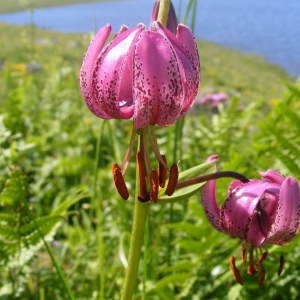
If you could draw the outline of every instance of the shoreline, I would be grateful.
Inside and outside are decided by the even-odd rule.
[[[41,1],[35,0],[29,1],[32,3],[25,4],[24,3],[17,0],[10,0],[9,2],[3,3],[0,4],[0,14],[5,14],[18,12],[32,10],[36,9],[43,8],[58,6],[63,6],[76,4],[85,3],[110,2],[113,1],[124,1],[122,0],[91,0],[87,1],[81,0],[45,0]]]
[[[202,68],[202,83],[201,90],[204,92],[213,90],[214,91],[230,93],[232,95],[240,96],[247,101],[257,99],[265,99],[267,100],[276,99],[282,96],[286,90],[284,83],[292,83],[295,79],[278,65],[271,64],[262,57],[255,54],[247,54],[240,51],[211,42],[199,40],[199,49]],[[49,61],[62,59],[66,61],[68,65],[71,60],[73,68],[76,64],[78,70],[79,70],[83,55],[92,37],[89,33],[85,34],[65,33],[40,28],[27,25],[13,25],[0,22],[0,42],[2,45],[1,59],[5,67],[21,63],[25,64],[34,61],[42,65],[49,65]],[[11,35],[16,38],[10,39]]]

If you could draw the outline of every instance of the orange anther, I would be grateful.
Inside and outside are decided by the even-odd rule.
[[[253,247],[251,247],[249,251],[249,265],[247,269],[247,274],[249,275],[253,275],[257,272],[256,271],[253,260]]]
[[[116,188],[121,197],[125,200],[127,200],[129,196],[129,194],[123,175],[121,169],[117,163],[114,163],[112,166],[112,172],[113,178],[115,185]]]
[[[171,196],[174,192],[176,188],[178,181],[178,179],[179,173],[177,164],[173,164],[170,169],[170,172],[168,184],[166,190],[166,194],[169,196]]]
[[[268,255],[268,253],[266,250],[261,256],[257,262],[256,266],[257,268],[258,269],[259,269],[264,261]]]
[[[239,270],[237,269],[235,264],[235,260],[234,256],[230,256],[229,261],[229,265],[234,277],[236,281],[242,285],[244,284],[244,281],[240,274]]]
[[[258,276],[258,285],[260,286],[264,283],[265,279],[265,271],[262,269],[261,269]]]
[[[150,200],[156,203],[158,199],[159,185],[159,179],[158,172],[156,170],[152,170],[151,172],[150,179]]]
[[[165,165],[161,164],[163,163],[159,161],[159,168],[158,172],[159,176],[159,184],[161,188],[162,186],[162,189],[165,185],[167,174],[167,161],[165,155],[161,155],[162,158],[165,163]]]

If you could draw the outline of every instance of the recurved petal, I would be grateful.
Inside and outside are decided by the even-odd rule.
[[[300,213],[300,192],[299,183],[295,179],[291,177],[287,177],[283,182],[280,189],[279,200],[275,220],[270,233],[265,243],[282,244],[289,242],[295,235],[299,227]]]
[[[201,195],[202,203],[206,215],[211,224],[218,230],[222,232],[224,232],[224,231],[221,225],[220,213],[220,209],[217,202],[216,195],[216,181],[214,180],[209,180],[201,190]]]
[[[80,86],[82,94],[89,107],[92,100],[91,98],[92,90],[92,85],[94,69],[96,68],[97,60],[98,55],[100,54],[111,31],[111,25],[108,24],[100,29],[96,34],[89,46],[86,52],[80,71]]]
[[[199,87],[200,79],[200,64],[197,46],[196,42],[190,29],[186,26],[180,23],[177,28],[177,32],[176,36],[169,31],[158,23],[159,29],[162,34],[166,36],[171,43],[176,54],[178,61],[180,61],[180,69],[184,90],[184,102],[182,108],[182,114],[184,114],[192,105],[195,102]]]
[[[128,30],[123,30],[111,41],[98,58],[97,66],[94,72],[93,80],[93,84],[95,87],[93,91],[93,103],[92,111],[96,114],[97,111],[104,112],[111,118],[120,118],[124,119],[131,118],[133,114],[132,78],[133,76],[133,59],[135,43],[138,38],[140,33],[144,30],[145,26],[141,24],[136,27]]]
[[[265,172],[259,172],[260,175],[265,179],[271,182],[280,184],[284,181],[285,177],[281,174],[275,171],[275,170],[270,169]]]
[[[179,24],[177,28],[177,32],[176,37],[180,44],[190,56],[191,61],[194,61],[197,68],[198,56],[198,51],[196,43],[192,32],[189,28],[189,27],[183,24]]]
[[[239,180],[233,180],[230,184],[228,190],[228,197],[238,188],[242,187],[244,183]]]
[[[149,124],[153,125],[155,124],[163,126],[173,124],[178,118],[180,114],[183,100],[183,92],[178,63],[176,56],[170,44],[166,38],[152,28],[152,30],[142,32],[139,39],[136,43],[134,58],[133,94],[135,101],[134,116],[136,128],[142,128]]]

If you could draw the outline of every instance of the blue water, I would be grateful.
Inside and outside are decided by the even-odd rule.
[[[300,75],[300,0],[198,0],[197,23],[194,34],[199,38],[211,41],[246,52],[259,54],[268,61],[279,65],[296,77]],[[122,23],[132,27],[141,22],[148,24],[151,10],[154,0],[125,0],[118,2],[89,3],[41,9],[36,9],[32,16],[29,11],[9,14],[0,14],[0,21],[16,24],[29,24],[33,16],[34,24],[40,27],[65,32],[85,32],[94,31],[106,23],[112,23],[114,31],[118,29]],[[179,0],[173,0],[175,7],[179,8]],[[183,4],[187,0],[182,0]]]

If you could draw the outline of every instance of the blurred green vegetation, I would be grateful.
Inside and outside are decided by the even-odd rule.
[[[39,235],[43,235],[63,271],[76,299],[118,299],[123,279],[130,233],[133,204],[132,195],[127,202],[120,199],[113,186],[110,169],[112,162],[121,162],[129,141],[131,122],[119,120],[100,120],[93,116],[85,106],[79,92],[78,74],[84,52],[92,35],[64,34],[46,31],[30,26],[22,27],[0,24],[1,55],[0,60],[0,249],[0,299],[67,299],[65,290]],[[300,87],[287,74],[277,67],[268,64],[258,57],[244,54],[210,43],[200,41],[200,50],[202,65],[202,92],[227,92],[231,98],[216,111],[197,104],[177,126],[156,129],[160,146],[171,164],[175,156],[181,170],[203,162],[209,154],[217,153],[220,157],[220,169],[235,170],[249,177],[258,177],[257,171],[274,168],[286,175],[291,175],[300,178],[299,162]],[[228,267],[228,256],[240,257],[240,242],[216,232],[206,220],[197,195],[182,203],[175,203],[171,217],[169,205],[152,205],[146,232],[144,260],[141,264],[136,299],[231,299],[299,299],[300,258],[299,236],[287,246],[270,248],[270,256],[266,262],[266,283],[258,288],[257,278],[245,275],[246,286],[239,286],[233,279]],[[127,185],[134,189],[134,160],[132,159],[126,177]],[[228,180],[220,180],[218,184],[218,199],[225,199]],[[285,254],[286,262],[283,275],[276,276],[280,254]]]
[[[97,2],[112,1],[116,1],[114,0],[91,0],[87,1],[79,0],[8,0],[10,1],[6,0],[1,2],[0,9],[0,13],[6,13],[25,10],[30,10],[34,8],[49,7],[54,6],[58,6],[72,4],[87,2]]]

